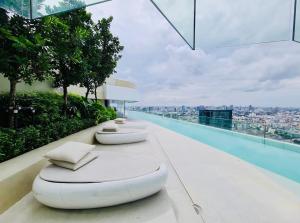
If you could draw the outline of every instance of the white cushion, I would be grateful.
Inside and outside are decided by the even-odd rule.
[[[87,164],[98,157],[97,153],[89,152],[81,159],[76,163],[75,164],[73,163],[62,161],[54,160],[50,159],[49,161],[57,166],[73,170],[76,170]]]
[[[54,160],[63,161],[72,163],[76,163],[81,159],[89,152],[95,148],[95,145],[91,145],[77,142],[68,142],[49,152],[45,155],[46,158]]]
[[[117,118],[113,121],[115,121],[115,123],[120,124],[124,124],[126,120],[125,118]]]
[[[61,168],[55,165],[50,165],[43,169],[41,171],[39,175],[44,180],[53,182],[80,183],[91,183],[113,181],[124,180],[137,177],[142,176],[146,174],[152,173],[159,168],[160,164],[156,159],[143,155],[139,155],[128,153],[122,152],[102,151],[100,152],[96,151],[92,151],[98,154],[98,158],[86,165],[76,171],[72,171],[64,168]]]
[[[119,129],[118,125],[117,125],[114,123],[107,123],[103,125],[102,130],[104,132],[117,132]]]
[[[115,121],[126,121],[126,119],[124,118],[116,118]]]
[[[148,133],[147,131],[139,129],[121,128],[120,129],[118,132],[109,132],[111,133],[101,131],[97,131],[95,135],[96,138],[99,143],[104,144],[113,144],[115,145],[120,144],[133,143],[140,142],[146,140]]]

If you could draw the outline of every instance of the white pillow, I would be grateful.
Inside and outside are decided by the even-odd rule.
[[[115,123],[120,124],[124,124],[126,120],[125,118],[117,118],[113,121],[115,121]]]
[[[116,132],[120,129],[119,128],[116,124],[112,123],[106,123],[108,124],[104,124],[102,128],[102,131],[105,132]]]
[[[89,152],[95,148],[95,145],[91,145],[77,142],[68,142],[49,152],[44,156],[47,158],[53,160],[63,161],[72,163],[76,163],[81,159]]]
[[[126,119],[124,118],[117,118],[114,120],[121,121],[126,121]]]
[[[98,157],[98,155],[92,152],[89,152],[81,159],[76,163],[75,164],[73,163],[63,161],[53,160],[51,159],[48,161],[58,166],[69,169],[74,170],[74,171],[78,169],[87,164]]]

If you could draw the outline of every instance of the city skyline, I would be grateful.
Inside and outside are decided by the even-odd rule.
[[[255,108],[274,108],[291,109],[300,109],[300,106],[296,107],[298,106],[257,106],[252,104],[244,105],[232,104],[228,105],[224,104],[216,105],[207,105],[203,104],[193,105],[184,104],[172,105],[157,105],[159,104],[153,105],[141,105],[133,103],[128,103],[127,106],[130,107],[183,107],[181,106],[190,107],[196,107],[203,106],[207,108],[218,108],[225,107],[230,108],[231,106],[236,107],[240,107],[245,108],[251,106]]]
[[[276,139],[299,144],[300,142],[300,108],[282,108],[276,107],[272,108],[266,107],[267,108],[251,106],[236,106],[226,107],[222,106],[218,107],[192,106],[154,106],[150,107],[146,106],[135,106],[128,108],[129,110],[150,113],[161,116],[178,119],[190,122],[204,124],[206,124],[200,121],[200,116],[203,121],[203,116],[201,116],[203,110],[232,109],[232,115],[230,119],[223,118],[223,116],[213,117],[205,117],[205,120],[209,120],[209,123],[217,125],[217,127],[222,128],[226,126],[231,126],[226,128],[230,130],[258,136]],[[227,124],[228,121],[233,124]]]

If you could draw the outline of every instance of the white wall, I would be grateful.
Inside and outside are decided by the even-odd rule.
[[[137,90],[132,88],[122,87],[119,86],[105,85],[105,89],[104,94],[105,99],[112,100],[117,100],[124,101],[135,102],[140,100],[140,97]]]

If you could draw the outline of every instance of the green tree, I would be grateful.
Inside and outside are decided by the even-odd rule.
[[[121,57],[121,52],[124,48],[120,43],[119,38],[113,35],[110,30],[111,24],[113,20],[113,17],[109,17],[108,19],[102,18],[95,26],[95,32],[99,34],[101,49],[100,47],[99,61],[97,73],[94,80],[94,89],[95,99],[97,99],[97,88],[102,85],[109,76],[115,73],[115,69],[118,61]]]
[[[87,100],[89,93],[92,93],[94,89],[93,84],[94,79],[97,73],[96,72],[98,68],[99,60],[98,62],[100,50],[100,42],[96,32],[95,34],[93,27],[94,27],[94,24],[92,23],[91,25],[90,23],[88,35],[85,41],[83,49],[83,58],[85,61],[86,67],[85,72],[83,76],[83,78],[80,84],[81,87],[85,87],[86,88],[86,92],[85,97]]]
[[[87,40],[85,50],[85,58],[87,62],[88,66],[87,72],[81,85],[87,88],[86,94],[86,98],[92,90],[97,101],[97,88],[102,85],[103,85],[106,79],[115,72],[118,60],[122,57],[120,54],[124,47],[120,43],[119,38],[113,35],[110,30],[111,23],[113,20],[113,17],[104,18],[99,21],[91,27],[89,38]]]
[[[42,37],[36,30],[40,29],[40,21],[36,20],[27,20],[22,17],[17,15],[9,16],[5,10],[0,9],[0,73],[9,79],[10,83],[9,103],[9,107],[12,108],[9,117],[9,123],[10,127],[14,127],[14,115],[12,111],[16,106],[16,92],[17,84],[22,81],[31,85],[34,80],[43,81],[49,74],[50,67],[49,56],[47,49],[45,46],[45,41]]]
[[[52,62],[55,71],[54,80],[54,87],[60,87],[63,89],[64,107],[65,112],[68,105],[68,87],[71,85],[76,85],[82,82],[87,67],[86,60],[83,59],[83,51],[85,40],[89,34],[89,27],[92,22],[91,17],[92,16],[83,9],[78,10],[56,16],[52,16],[44,18],[44,23],[47,28],[44,31],[49,38],[48,44],[52,50]]]

